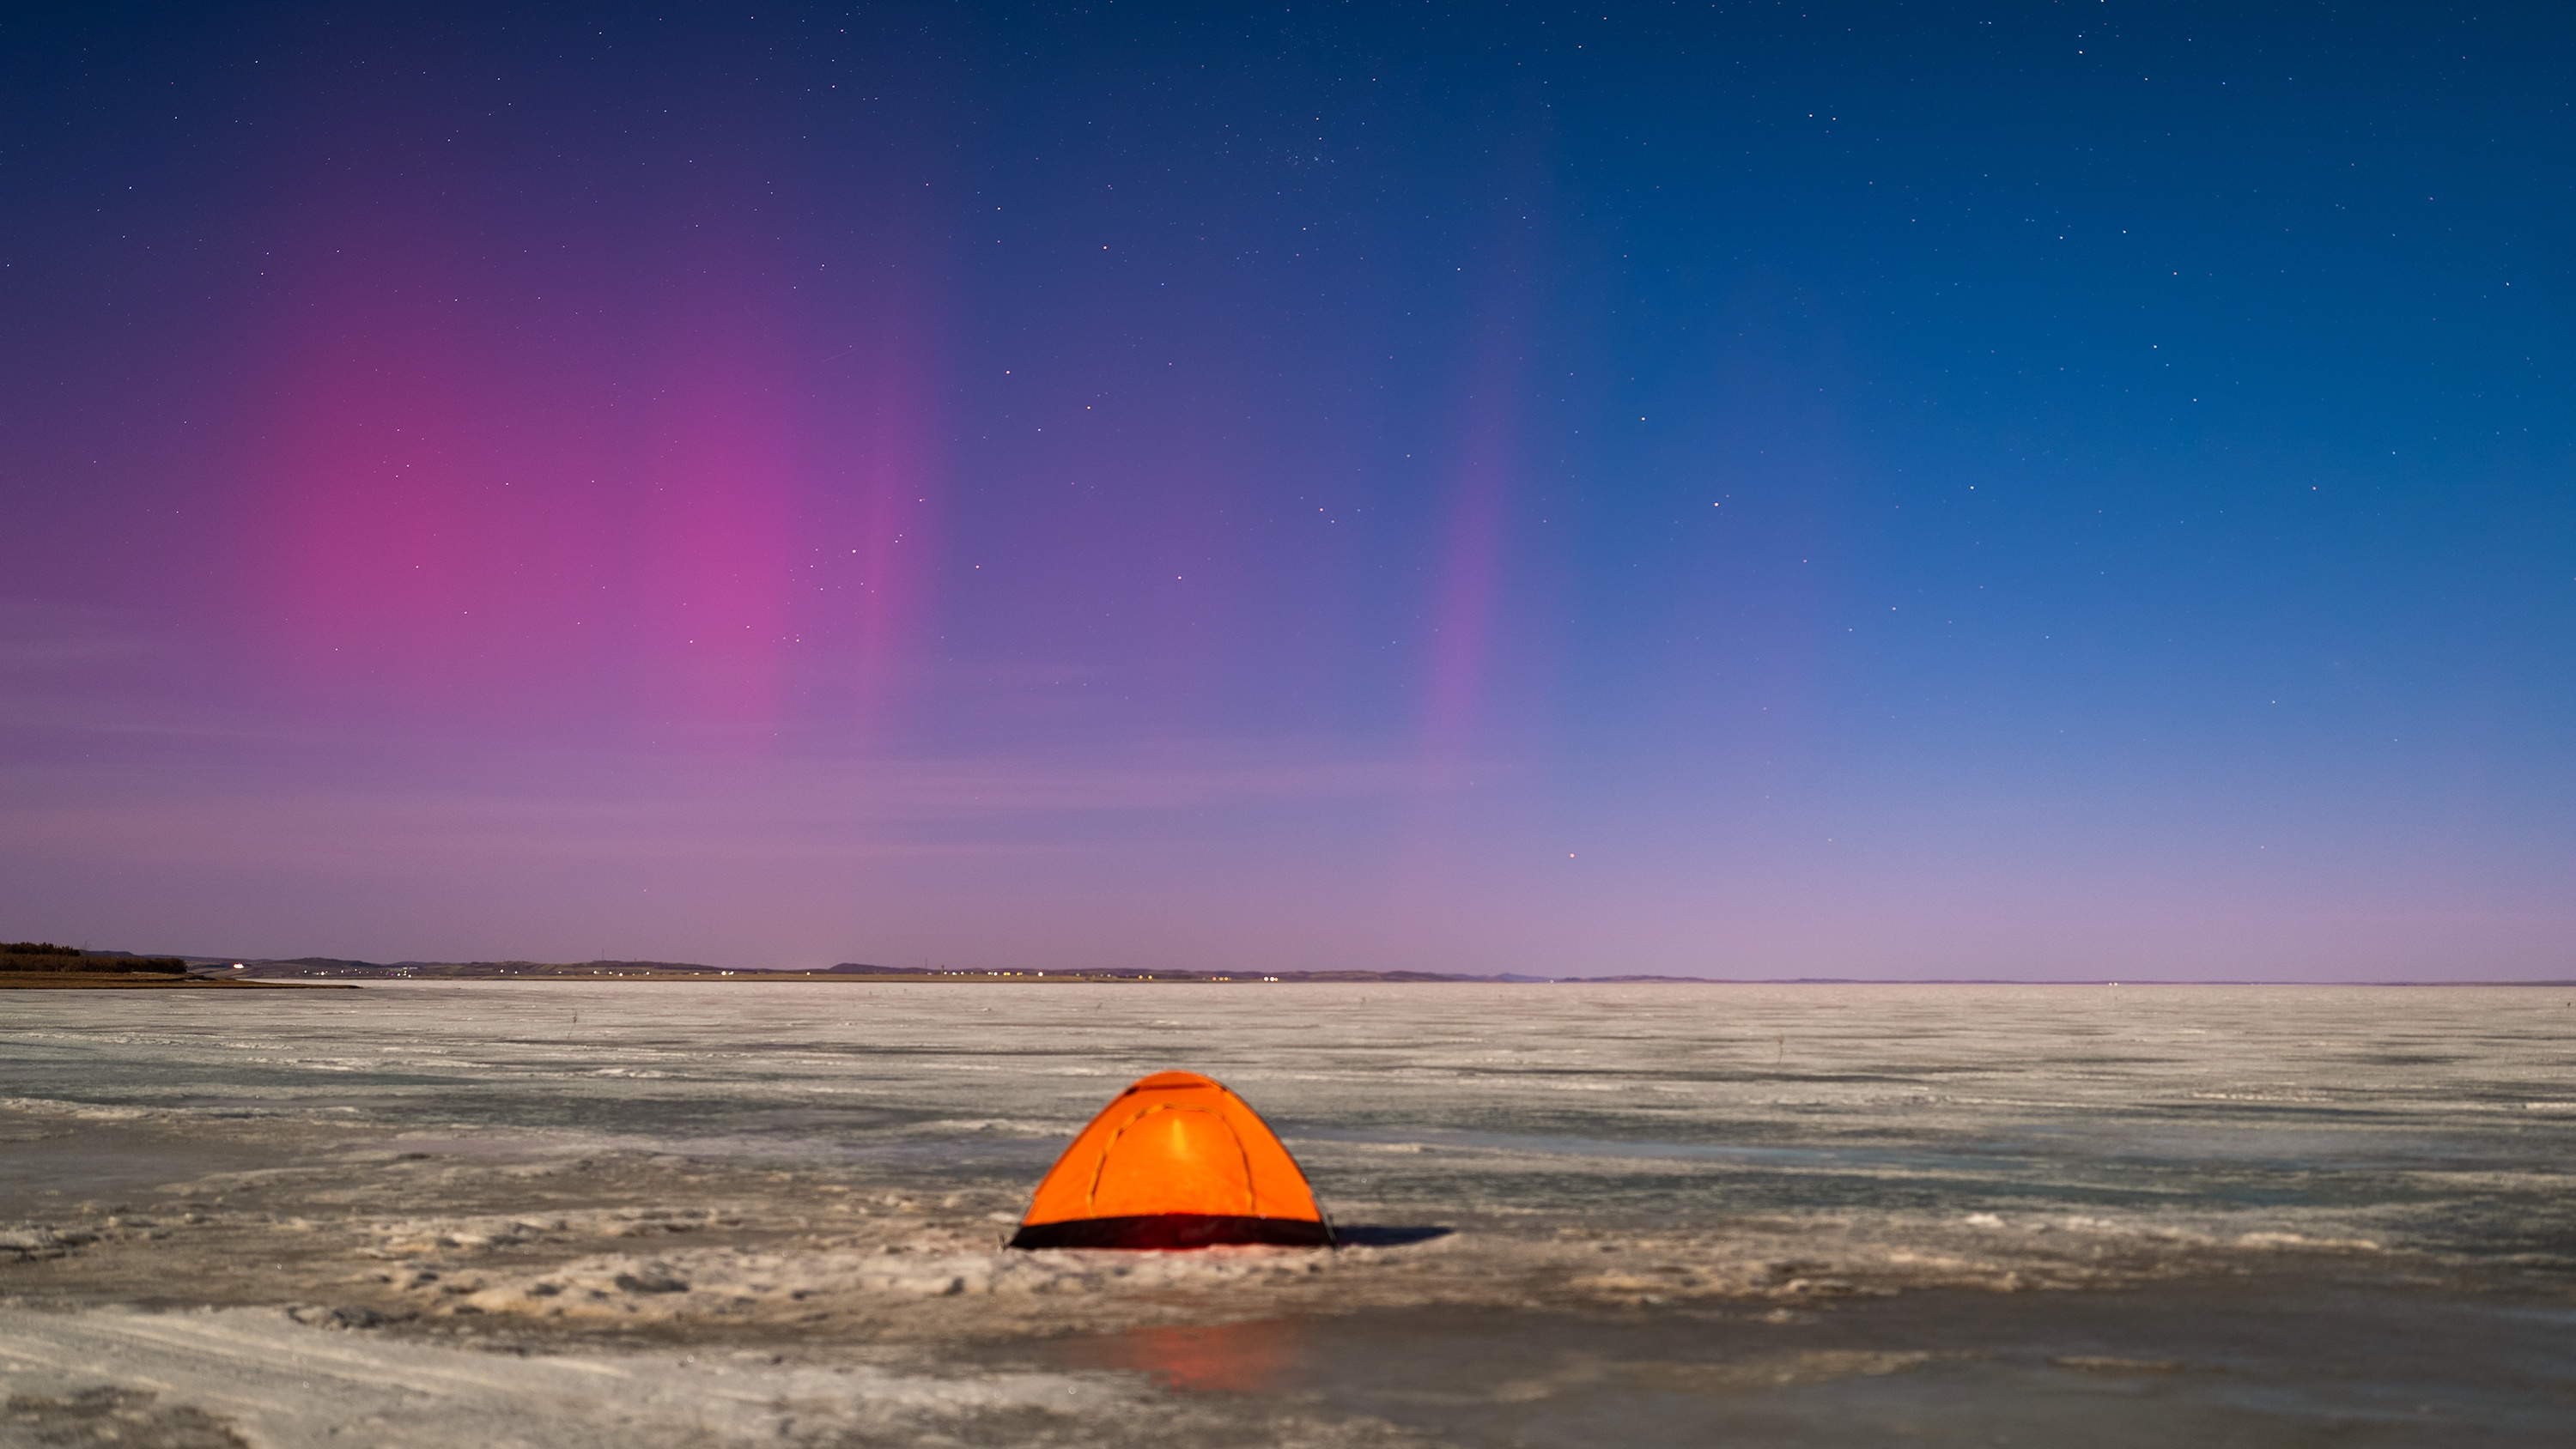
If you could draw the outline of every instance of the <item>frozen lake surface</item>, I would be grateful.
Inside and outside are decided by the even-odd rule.
[[[1132,1444],[2559,1443],[2576,1412],[2575,990],[2318,988],[571,984],[439,982],[333,993],[11,993],[0,1035],[0,1443],[73,1441],[99,1427],[164,1444]],[[1055,1152],[1126,1081],[1174,1067],[1223,1079],[1280,1130],[1354,1248],[1161,1255],[1005,1252],[997,1246]]]

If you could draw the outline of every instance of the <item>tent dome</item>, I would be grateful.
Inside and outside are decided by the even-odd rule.
[[[1040,1183],[1011,1247],[1169,1249],[1229,1244],[1334,1245],[1331,1232],[1300,1169],[1276,1136],[1250,1107],[1219,1083],[1193,1073],[1173,1071],[1147,1076],[1128,1087],[1088,1124]]]

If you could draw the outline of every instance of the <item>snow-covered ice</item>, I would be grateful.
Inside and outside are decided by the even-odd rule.
[[[2569,1370],[2523,1353],[2576,1325],[2574,994],[2535,989],[439,983],[304,994],[17,994],[0,1029],[0,1393],[29,1443],[119,1424],[127,1442],[619,1443],[1559,1443],[1842,1442],[1904,1425],[1923,1442],[1986,1442],[2013,1432],[2265,1443],[2337,1422],[2403,1441],[2437,1411],[2502,1443],[2576,1411]],[[1134,1076],[1177,1066],[1225,1080],[1278,1127],[1353,1245],[1339,1252],[1011,1253],[1000,1246],[1035,1180],[1082,1121]],[[2403,1373],[2351,1374],[2375,1354],[2428,1363],[2412,1325],[2440,1319],[2459,1359],[2396,1404]]]

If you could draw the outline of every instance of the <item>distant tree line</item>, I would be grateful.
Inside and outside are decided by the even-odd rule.
[[[0,943],[0,971],[59,973],[82,972],[184,974],[188,965],[179,958],[90,953],[48,942]]]

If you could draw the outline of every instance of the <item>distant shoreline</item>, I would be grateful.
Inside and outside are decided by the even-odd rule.
[[[1928,986],[2128,988],[2240,986],[2576,989],[2576,979],[2437,981],[2292,981],[2116,978],[2039,980],[1983,977],[1884,979],[1840,977],[1730,978],[1644,974],[1550,977],[1519,973],[1478,974],[1347,969],[1244,972],[1110,968],[1075,970],[912,969],[854,962],[813,969],[728,968],[682,961],[600,959],[573,963],[519,960],[370,962],[353,958],[218,958],[83,950],[25,942],[9,948],[20,967],[0,970],[0,989],[145,989],[302,985],[352,986],[372,981],[432,980],[609,983],[759,983],[981,985],[1392,985]],[[36,947],[63,958],[66,971],[27,958]]]
[[[2100,988],[2259,986],[2414,988],[2451,987],[2576,989],[2572,979],[2445,981],[2290,981],[2122,978],[2038,980],[2003,978],[1719,978],[1637,974],[1594,977],[1542,977],[1515,973],[1478,975],[1406,971],[1285,971],[1268,973],[1116,970],[1031,971],[909,970],[853,964],[815,970],[723,968],[681,962],[400,962],[387,964],[323,958],[216,963],[189,957],[192,979],[234,984],[346,984],[400,980],[577,982],[594,984],[745,983],[980,985],[1519,985],[1594,986],[1627,985],[1720,986],[1973,986]]]
[[[230,978],[195,974],[73,972],[69,973],[0,972],[0,990],[101,990],[356,989],[357,982],[313,982]]]
[[[150,990],[267,987],[313,984],[209,974],[199,969],[209,963],[176,956],[144,956],[126,952],[98,951],[46,941],[0,942],[0,989],[35,990]]]

